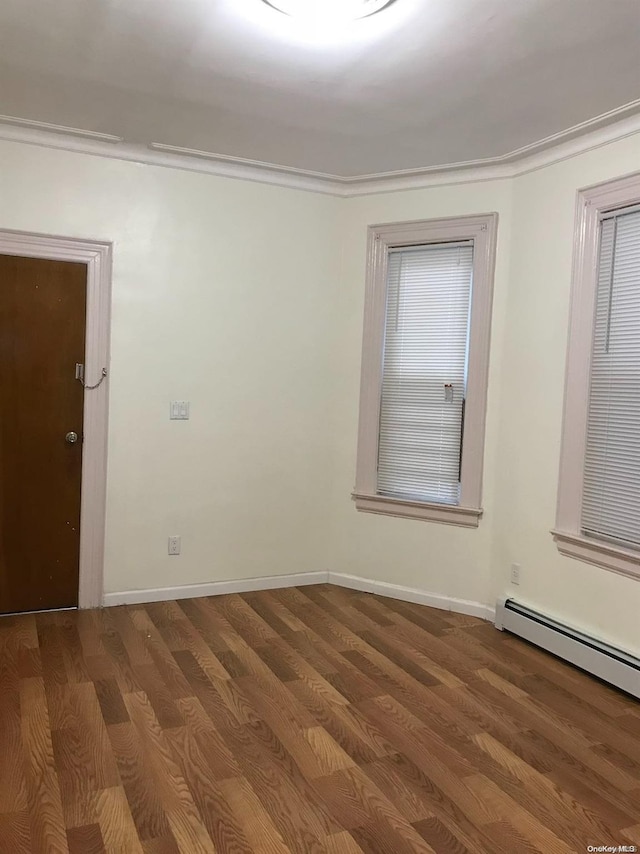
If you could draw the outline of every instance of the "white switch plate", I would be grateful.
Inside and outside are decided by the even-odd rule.
[[[181,551],[181,536],[170,536],[168,539],[168,555],[179,555]]]
[[[170,406],[170,420],[188,420],[190,416],[190,401],[171,401]]]
[[[511,565],[511,583],[515,585],[520,585],[520,576],[521,568],[520,564],[515,563]]]

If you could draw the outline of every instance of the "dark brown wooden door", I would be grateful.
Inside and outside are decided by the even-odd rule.
[[[86,268],[84,264],[0,255],[0,613],[76,606],[78,602],[80,506],[82,451],[83,388],[75,378],[75,364],[85,362]],[[67,443],[65,436],[72,431],[79,435],[76,444]]]

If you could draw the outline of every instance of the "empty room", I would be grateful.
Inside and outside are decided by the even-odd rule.
[[[0,854],[570,854],[640,849],[640,0],[0,0]]]

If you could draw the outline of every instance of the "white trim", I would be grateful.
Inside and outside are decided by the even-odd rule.
[[[359,576],[342,573],[337,573],[329,571],[328,576],[327,583],[346,588],[356,590],[367,593],[374,593],[376,583],[374,580]]]
[[[108,377],[97,389],[85,392],[84,401],[83,450],[81,500],[79,587],[78,604],[81,608],[98,607],[102,602],[106,500],[106,472],[108,404]],[[87,296],[85,374],[90,383],[98,378],[103,367],[109,368],[109,342],[111,295],[111,247],[110,243],[4,230],[0,230],[0,254],[15,255],[83,263],[87,264]]]
[[[640,99],[608,113],[507,153],[489,158],[431,166],[422,168],[344,178],[338,180],[355,188],[341,195],[355,196],[423,188],[515,178],[572,158],[587,152],[640,133]]]
[[[477,527],[481,516],[482,483],[493,289],[498,219],[497,212],[475,215],[369,226],[362,349],[358,438],[355,488],[352,495],[358,510],[435,522],[442,522],[469,527]],[[459,506],[386,497],[378,494],[377,469],[384,344],[387,289],[387,266],[390,248],[451,240],[471,240],[474,246],[472,291],[468,347],[469,353]]]
[[[0,139],[45,147],[163,167],[174,168],[344,197],[349,197],[439,186],[514,178],[640,133],[640,101],[634,101],[525,146],[495,157],[387,172],[357,175],[348,177],[165,144],[153,141],[147,144],[128,143],[116,136],[9,116],[0,116]]]
[[[480,603],[446,596],[399,585],[390,584],[348,574],[321,571],[224,581],[169,587],[106,593],[102,599],[105,607],[127,604],[135,604],[266,590],[330,583],[334,585],[445,610],[493,621],[495,614],[494,608]]]
[[[109,134],[76,128],[12,116],[0,115],[0,125],[8,125],[21,128],[65,135],[69,137],[76,137],[84,139],[89,139],[113,144],[123,142],[123,138]]]
[[[561,554],[601,567],[630,578],[640,579],[640,553],[600,540],[573,533],[553,529],[552,533],[558,549]]]
[[[338,196],[350,194],[342,193],[338,178],[322,173],[306,173],[300,169],[289,171],[287,167],[185,149],[176,149],[156,143],[144,144],[105,141],[77,133],[68,133],[56,130],[26,127],[17,119],[12,125],[0,121],[0,140],[136,163],[151,166],[156,166],[243,180]]]
[[[583,536],[581,532],[581,514],[584,464],[586,448],[592,339],[596,297],[600,218],[602,213],[637,202],[640,198],[640,172],[586,188],[577,192],[569,325],[556,520],[553,535],[560,553],[631,577],[640,578],[640,555],[627,549]]]
[[[147,146],[150,150],[173,155],[192,157],[221,164],[231,164],[238,166],[283,173],[305,178],[311,177],[325,181],[342,181],[339,177],[326,173],[310,170],[306,170],[288,166],[228,155],[219,154],[199,149],[194,149],[153,142]]]
[[[478,527],[483,510],[479,508],[471,508],[458,505],[449,505],[407,500],[372,494],[362,494],[353,492],[352,497],[356,507],[360,511],[403,518],[420,519],[465,527]]]
[[[441,594],[432,593],[420,589],[378,581],[341,573],[336,573],[329,571],[327,581],[331,584],[404,601],[471,616],[486,620],[493,621],[495,616],[495,610],[492,606],[470,600],[461,599]]]
[[[529,612],[529,615],[507,608],[505,598],[496,603],[496,628],[510,632],[574,665],[640,699],[640,672],[638,668],[639,661],[635,656],[563,623],[534,609],[530,609],[522,603],[512,600],[514,604]]]
[[[295,574],[269,576],[168,587],[105,593],[103,597],[103,605],[107,607],[125,604],[139,604],[152,602],[203,597],[311,585],[327,583],[329,573],[321,571]]]

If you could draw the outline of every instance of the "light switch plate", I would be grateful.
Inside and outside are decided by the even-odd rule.
[[[190,401],[171,401],[170,406],[170,420],[188,420],[190,416]]]

